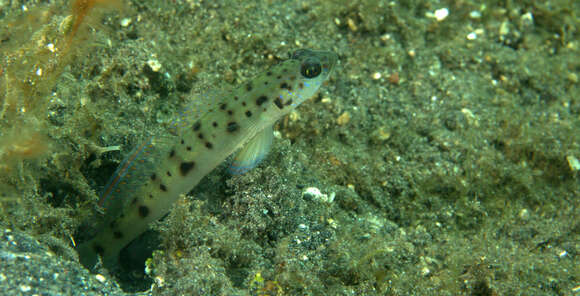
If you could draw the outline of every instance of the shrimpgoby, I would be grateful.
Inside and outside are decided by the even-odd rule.
[[[190,191],[210,172],[231,154],[239,150],[230,167],[231,173],[243,173],[255,166],[268,152],[272,138],[272,126],[278,120],[315,94],[323,82],[327,80],[337,63],[337,55],[333,52],[301,49],[294,52],[289,59],[276,65],[261,75],[245,83],[233,91],[217,92],[195,97],[184,109],[174,123],[172,130],[165,135],[149,136],[145,142],[134,149],[120,165],[107,184],[99,202],[105,213],[101,229],[94,238],[77,247],[82,265],[92,269],[100,255],[106,267],[114,264],[120,250],[146,230],[149,224],[163,217],[180,195]]]

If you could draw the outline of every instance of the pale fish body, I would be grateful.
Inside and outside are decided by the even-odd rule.
[[[290,59],[276,65],[267,72],[244,84],[234,91],[211,95],[193,100],[176,121],[175,130],[163,136],[151,137],[133,151],[119,167],[105,189],[100,202],[105,211],[104,223],[99,233],[91,240],[78,246],[81,263],[91,269],[95,264],[99,255],[106,266],[113,266],[121,249],[146,230],[149,224],[164,216],[181,195],[193,189],[201,179],[242,146],[229,171],[236,173],[242,173],[250,169],[265,156],[272,139],[272,127],[274,123],[313,95],[328,78],[337,62],[337,55],[331,52],[301,49],[293,53]]]

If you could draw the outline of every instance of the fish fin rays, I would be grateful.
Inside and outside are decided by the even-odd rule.
[[[232,174],[244,174],[258,165],[267,155],[271,147],[273,140],[273,129],[271,125],[256,134],[253,138],[240,149],[235,157],[228,170]]]

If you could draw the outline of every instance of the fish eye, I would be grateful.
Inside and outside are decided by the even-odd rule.
[[[322,67],[320,62],[316,59],[307,59],[301,66],[301,73],[304,77],[309,78],[314,78],[320,75]]]

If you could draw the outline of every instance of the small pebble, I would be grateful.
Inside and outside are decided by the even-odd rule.
[[[350,115],[348,111],[344,111],[337,119],[337,124],[342,126],[343,125],[347,124],[350,120]]]
[[[474,19],[478,19],[481,18],[482,15],[480,11],[474,10],[469,13],[470,18]]]
[[[443,8],[436,10],[434,13],[435,19],[438,21],[443,21],[449,14],[449,12],[447,8]]]
[[[154,59],[151,59],[147,61],[148,66],[153,70],[151,71],[157,72],[161,69],[162,65],[161,64],[158,60]]]
[[[101,274],[97,274],[96,276],[95,274],[95,277],[99,282],[104,283],[106,280],[106,278],[102,275]]]
[[[577,158],[572,155],[568,155],[566,158],[568,162],[570,169],[574,172],[579,171],[580,169],[580,162]]]
[[[120,23],[122,27],[128,27],[131,23],[132,22],[130,18],[124,18],[120,21],[122,22]]]

